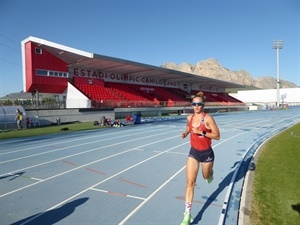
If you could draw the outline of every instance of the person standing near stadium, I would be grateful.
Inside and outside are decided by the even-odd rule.
[[[191,146],[189,154],[187,159],[186,166],[186,179],[185,202],[185,207],[184,218],[181,225],[189,225],[193,220],[191,215],[192,203],[194,196],[194,189],[199,169],[201,164],[202,170],[202,175],[205,180],[209,183],[211,183],[213,179],[213,175],[214,153],[212,147],[211,148],[212,139],[219,140],[220,138],[220,134],[219,129],[213,117],[207,113],[203,112],[204,106],[204,98],[203,92],[198,92],[192,100],[192,105],[194,113],[187,117],[187,123],[185,132],[180,136],[183,138],[187,137],[188,134],[190,134],[190,142]]]
[[[17,121],[17,124],[18,130],[22,130],[23,128],[22,123],[23,117],[23,113],[18,109],[17,108],[16,113],[15,121]]]

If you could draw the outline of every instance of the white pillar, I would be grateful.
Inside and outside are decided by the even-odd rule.
[[[280,103],[280,85],[279,72],[280,74],[279,69],[279,49],[278,46],[276,50],[277,52],[277,107],[279,107]]]

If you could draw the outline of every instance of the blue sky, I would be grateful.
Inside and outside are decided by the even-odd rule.
[[[173,62],[178,64],[186,62],[193,64],[213,57],[224,67],[233,71],[242,69],[248,72],[255,78],[262,76],[271,76],[276,78],[276,51],[273,47],[273,40],[283,40],[283,48],[280,52],[280,78],[294,83],[300,86],[300,0],[104,0],[0,0],[0,97],[10,93],[22,91],[23,86],[21,52],[21,41],[30,36],[41,38],[53,42],[88,52],[130,60],[156,66],[160,66],[166,62]]]

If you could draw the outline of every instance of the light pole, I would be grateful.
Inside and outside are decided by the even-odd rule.
[[[279,49],[282,49],[283,45],[283,41],[281,40],[274,40],[273,50],[274,49],[276,49],[277,57],[276,56],[277,60],[277,107],[279,107],[280,103],[280,90],[279,92],[280,87],[279,72]]]

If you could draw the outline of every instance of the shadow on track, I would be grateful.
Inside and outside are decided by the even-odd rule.
[[[10,177],[12,177],[12,178],[8,180],[11,181],[23,175],[25,172],[17,172],[19,173],[9,174],[5,175],[0,177],[0,180],[3,179]]]
[[[191,224],[198,224],[198,223],[202,218],[202,216],[206,209],[216,200],[218,196],[230,183],[235,170],[233,170],[220,182],[217,189],[209,196],[207,200],[204,204],[202,208],[198,213]],[[250,159],[247,160],[242,162],[242,163],[236,176],[236,178],[234,182],[236,182],[241,179],[243,179],[246,173],[250,160]],[[234,163],[234,165],[230,168],[233,168],[240,162],[238,161]]]
[[[75,210],[75,208],[82,204],[84,204],[89,198],[85,197],[87,198],[81,198],[65,204],[59,208],[54,209],[46,212],[39,213],[21,220],[11,224],[12,225],[19,225],[23,224],[32,225],[38,225],[36,224],[43,225],[52,225],[72,214]]]

